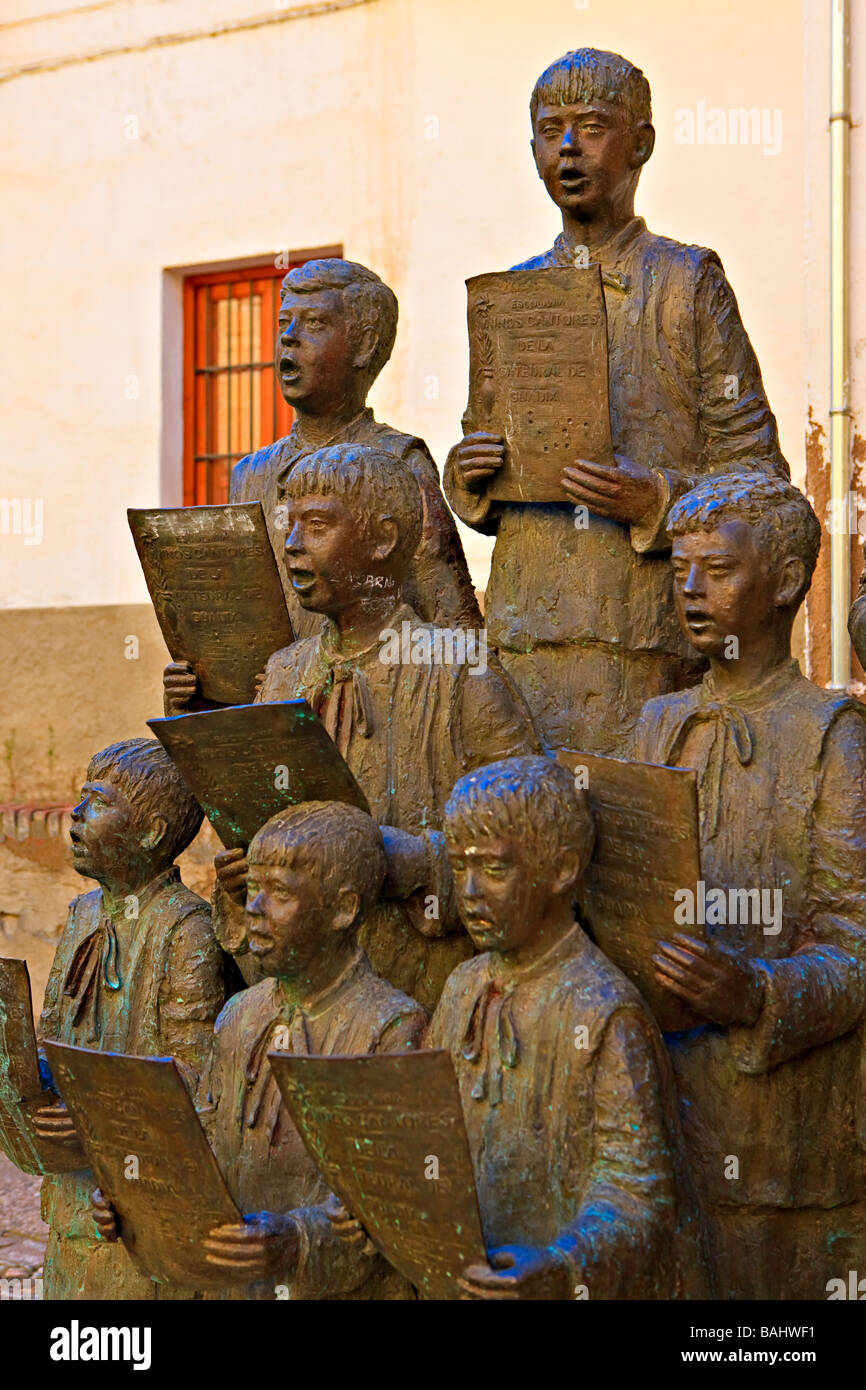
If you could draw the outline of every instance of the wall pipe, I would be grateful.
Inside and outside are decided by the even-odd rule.
[[[849,388],[849,311],[848,280],[850,115],[849,42],[849,0],[831,0],[830,209],[830,512],[831,688],[844,689],[849,685],[851,672],[850,642],[847,625],[850,597],[851,549],[849,515],[851,415]]]

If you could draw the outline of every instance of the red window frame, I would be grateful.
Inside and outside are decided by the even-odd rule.
[[[272,259],[266,263],[186,275],[183,284],[184,360],[183,365],[183,505],[227,502],[230,471],[239,458],[288,434],[294,414],[283,400],[272,364],[280,301],[280,282],[287,272],[313,258],[342,255],[342,247],[330,247],[315,251],[290,255],[286,266],[276,269]],[[228,361],[216,363],[215,306],[222,301],[250,302],[249,361],[231,363],[232,315],[228,313]],[[232,394],[245,395],[244,439],[238,433],[238,410],[232,420]],[[259,330],[253,343],[253,297],[260,296]],[[219,419],[219,382],[223,377],[229,385],[224,397],[227,409]],[[259,394],[260,434],[254,438],[254,393]],[[236,378],[248,373],[249,389],[246,393],[235,390]]]

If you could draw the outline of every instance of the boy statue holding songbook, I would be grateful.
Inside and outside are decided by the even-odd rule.
[[[717,1298],[825,1299],[829,1282],[866,1261],[866,1102],[863,1066],[866,973],[866,725],[863,706],[841,691],[820,689],[804,678],[790,652],[791,625],[810,585],[820,546],[821,527],[805,496],[781,479],[734,474],[706,479],[676,502],[669,515],[676,608],[684,635],[710,665],[700,686],[648,701],[636,730],[634,756],[640,760],[697,770],[703,884],[683,885],[668,941],[660,941],[655,958],[657,981],[693,1010],[700,1027],[667,1037],[680,1094],[683,1129],[706,1214]],[[697,925],[692,907],[699,886],[705,924]]]
[[[318,801],[295,806],[273,817],[255,836],[249,848],[246,910],[248,942],[265,978],[229,1001],[217,1020],[208,1110],[202,1116],[230,1193],[244,1215],[244,1224],[217,1228],[206,1243],[207,1260],[226,1277],[225,1299],[411,1299],[412,1288],[377,1254],[338,1239],[323,1205],[330,1194],[282,1103],[268,1052],[337,1056],[400,1052],[418,1047],[428,1020],[423,1008],[377,976],[357,940],[358,927],[378,897],[386,868],[380,832],[369,816],[351,805]],[[103,1204],[98,1217],[109,1236],[114,1233],[112,1214]]]
[[[422,531],[423,507],[415,477],[386,453],[360,445],[338,445],[299,459],[286,482],[287,527],[285,564],[300,605],[325,619],[321,634],[297,642],[271,656],[256,700],[267,702],[305,698],[321,718],[364,793],[373,816],[383,829],[388,866],[384,897],[364,922],[360,939],[376,971],[396,987],[432,1008],[452,967],[472,953],[471,943],[461,930],[441,827],[444,805],[453,782],[466,771],[497,758],[535,751],[539,746],[527,708],[495,661],[488,662],[485,631],[443,630],[424,622],[400,594]],[[239,913],[247,871],[241,850],[229,850],[217,857],[219,883],[216,904],[221,939],[242,953]],[[367,584],[367,575],[384,583]]]
[[[460,778],[446,807],[445,832],[463,921],[480,954],[451,973],[431,1023],[425,1045],[449,1051],[457,1076],[473,1162],[488,1261],[463,1270],[463,1292],[471,1299],[635,1299],[698,1296],[702,1289],[697,1226],[681,1157],[669,1065],[658,1029],[638,992],[583,932],[572,909],[576,891],[592,852],[594,831],[585,796],[564,766],[542,756],[501,761]]]
[[[665,517],[672,502],[705,473],[728,471],[744,459],[770,474],[789,476],[756,358],[717,254],[652,234],[633,210],[637,180],[654,147],[650,87],[642,72],[617,54],[586,48],[567,54],[542,73],[531,96],[532,147],[539,176],[562,216],[562,231],[552,249],[513,268],[519,271],[600,264],[607,312],[611,426],[616,465],[576,457],[562,475],[562,501],[547,504],[492,501],[487,490],[505,458],[506,440],[492,433],[469,433],[449,454],[444,477],[445,494],[461,521],[496,538],[485,606],[491,642],[524,693],[549,745],[622,756],[645,699],[686,685],[698,677],[694,656],[677,627],[672,601]],[[582,366],[574,360],[558,364],[562,377]]]
[[[280,389],[295,418],[289,435],[239,461],[232,470],[229,497],[231,503],[261,502],[280,572],[283,577],[282,554],[286,536],[286,484],[299,460],[324,446],[340,443],[364,444],[388,453],[417,481],[421,493],[423,514],[422,535],[402,585],[405,599],[425,620],[446,626],[477,627],[482,621],[457,528],[442,493],[437,468],[424,441],[377,421],[366,403],[368,392],[393,352],[399,307],[394,293],[371,269],[350,261],[334,258],[313,260],[291,270],[283,280],[275,363]],[[197,679],[188,663],[172,663],[165,669],[166,715],[202,706]],[[295,635],[300,639],[319,632],[320,617],[300,604],[295,590],[284,576],[284,588]]]
[[[97,881],[98,887],[73,901],[49,976],[38,1034],[40,1041],[52,1040],[92,1049],[146,1056],[176,1056],[190,1093],[196,1097],[209,1064],[214,1022],[225,1000],[222,954],[213,933],[208,905],[182,883],[175,861],[197,834],[203,813],[160,743],[138,738],[110,745],[91,758],[80,801],[72,813],[72,863],[79,874]],[[81,1169],[44,1178],[41,1210],[49,1228],[44,1274],[45,1298],[126,1299],[189,1298],[193,1292],[156,1284],[134,1267],[123,1245],[101,1241],[89,1206],[94,1180],[82,1151]],[[71,1117],[61,1101],[45,1105],[35,1121],[41,1138],[66,1152],[78,1143]]]

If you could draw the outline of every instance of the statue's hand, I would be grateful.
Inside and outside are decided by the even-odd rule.
[[[664,486],[661,476],[651,468],[617,454],[615,467],[580,459],[572,466],[563,470],[562,485],[569,499],[576,504],[583,505],[600,516],[625,524],[641,524],[651,517],[661,504]]]
[[[477,432],[466,436],[450,450],[446,467],[452,468],[460,486],[469,492],[479,492],[498,469],[503,466],[505,455],[505,441],[503,437],[485,432]]]
[[[380,829],[384,845],[387,870],[382,892],[386,897],[405,898],[424,886],[428,875],[427,844],[423,836],[417,836],[393,826],[382,825]]]
[[[491,1251],[487,1263],[479,1263],[467,1266],[458,1282],[463,1299],[476,1301],[503,1300],[563,1300],[572,1297],[570,1270],[566,1262],[546,1248],[516,1245],[500,1247]]]
[[[246,898],[246,884],[249,868],[245,850],[238,847],[219,852],[214,859],[214,867],[218,884],[224,893],[240,906],[245,906]]]
[[[243,1222],[223,1225],[213,1229],[203,1243],[207,1262],[223,1270],[237,1283],[255,1283],[292,1272],[296,1265],[300,1247],[298,1226],[290,1216],[271,1212],[244,1215]]]
[[[110,1202],[103,1194],[99,1188],[92,1190],[91,1197],[91,1212],[100,1237],[107,1242],[112,1243],[118,1241],[118,1231],[115,1212]]]
[[[732,950],[681,933],[675,935],[671,942],[659,941],[653,961],[657,981],[703,1017],[721,1026],[751,1026],[758,1020],[763,1004],[764,978],[751,961]]]
[[[164,712],[166,717],[171,717],[188,712],[201,694],[198,678],[189,662],[171,662],[165,667],[163,675],[164,695]]]
[[[323,1206],[325,1213],[335,1234],[346,1247],[366,1256],[376,1255],[376,1249],[361,1222],[350,1214],[334,1194],[330,1194]]]
[[[64,1149],[78,1146],[79,1141],[72,1118],[63,1101],[59,1098],[36,1109],[33,1114],[33,1124],[40,1141],[56,1144]]]

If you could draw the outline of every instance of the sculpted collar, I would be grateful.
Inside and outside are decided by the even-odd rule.
[[[296,419],[285,441],[282,452],[282,465],[277,479],[278,487],[282,486],[290,469],[300,458],[336,443],[351,442],[353,435],[361,424],[366,424],[374,420],[372,408],[364,407],[355,416],[339,425],[335,431],[324,440],[313,444],[308,444],[303,441],[300,434],[299,423]]]
[[[356,947],[354,953],[341,972],[328,983],[322,990],[299,1003],[289,998],[281,981],[276,979],[276,999],[282,1016],[288,1018],[298,1010],[311,1018],[315,1018],[333,1008],[345,992],[353,987],[361,976],[366,973],[368,966],[366,955],[361,947]]]
[[[668,766],[677,766],[683,745],[690,731],[700,723],[712,724],[713,737],[706,769],[701,781],[705,837],[713,838],[718,830],[722,799],[721,784],[728,748],[732,747],[741,767],[750,766],[754,752],[754,736],[747,712],[775,700],[794,684],[800,673],[797,661],[791,658],[772,670],[759,684],[740,693],[734,692],[723,699],[718,696],[712,675],[709,671],[696,691],[697,703],[684,710],[669,731],[662,750],[662,762]]]
[[[590,260],[601,264],[603,283],[624,292],[630,289],[630,277],[619,268],[619,262],[626,251],[639,235],[646,231],[645,220],[639,217],[633,217],[628,223],[599,246],[593,249]],[[567,239],[564,233],[560,233],[554,244],[553,250],[558,263],[564,266],[574,264],[574,247]]]
[[[237,1099],[237,1121],[241,1127],[255,1128],[261,1120],[265,1123],[269,1147],[278,1142],[282,1113],[281,1099],[276,1081],[267,1063],[268,1052],[276,1050],[297,1055],[310,1055],[313,1050],[307,1023],[333,1008],[369,968],[364,951],[359,946],[342,972],[320,992],[301,1003],[288,999],[280,979],[273,980],[271,1016],[252,1046],[243,1074],[244,1082]]]
[[[101,968],[101,978],[107,988],[115,992],[122,987],[123,979],[120,966],[117,923],[139,919],[142,912],[165,887],[179,883],[180,875],[178,868],[172,865],[148,883],[139,895],[129,895],[137,897],[135,919],[126,918],[127,897],[109,903],[103,889],[100,902],[100,919],[96,927],[84,937],[76,949],[64,985],[64,994],[75,1001],[73,1008],[73,1023],[78,1023],[87,1005],[95,996],[95,989]]]
[[[497,953],[490,953],[488,960],[488,978],[483,984],[471,1008],[461,1045],[462,1057],[471,1064],[480,1064],[478,1074],[471,1089],[471,1098],[478,1100],[486,1099],[492,1107],[501,1101],[503,1082],[503,1069],[513,1069],[518,1065],[521,1049],[513,1012],[512,997],[520,985],[544,973],[562,961],[580,953],[588,941],[579,924],[575,923],[574,927],[545,953],[522,968],[506,964]],[[485,1059],[483,1047],[488,1018],[492,1013],[494,1041]]]

